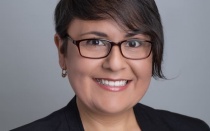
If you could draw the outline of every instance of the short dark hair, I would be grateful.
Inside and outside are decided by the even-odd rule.
[[[67,35],[67,30],[72,20],[76,18],[84,20],[95,20],[112,19],[116,21],[121,27],[127,28],[133,31],[141,31],[142,33],[150,36],[152,42],[152,52],[153,56],[152,69],[152,76],[155,78],[165,78],[162,72],[162,65],[163,55],[164,41],[163,30],[161,20],[158,9],[154,0],[60,0],[56,7],[54,16],[55,22],[55,29],[57,33],[64,42],[60,50],[65,56],[67,51],[67,43],[66,39]]]

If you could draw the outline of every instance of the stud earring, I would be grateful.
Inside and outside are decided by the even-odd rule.
[[[66,69],[62,69],[62,74],[61,75],[64,79],[67,75],[67,70]]]

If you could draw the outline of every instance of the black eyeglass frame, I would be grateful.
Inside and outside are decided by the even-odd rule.
[[[93,38],[89,39],[73,40],[67,33],[67,39],[72,41],[72,44],[76,45],[79,51],[79,53],[82,57],[92,59],[99,59],[107,57],[110,53],[112,49],[113,46],[118,46],[120,50],[122,56],[127,59],[136,60],[140,60],[145,59],[149,57],[152,51],[153,46],[152,42],[153,43],[152,41],[144,40],[142,40],[138,39],[138,40],[143,42],[147,42],[151,44],[151,47],[148,55],[142,58],[131,58],[124,56],[124,53],[123,55],[121,47],[122,43],[123,43],[127,41],[130,41],[128,40],[124,40],[117,43],[104,39],[99,39]],[[81,41],[85,41],[88,40],[101,40],[109,42],[111,45],[111,46],[107,54],[108,55],[106,55],[102,57],[97,57],[93,58],[95,57],[90,57],[84,56],[81,54],[80,47],[79,45]]]

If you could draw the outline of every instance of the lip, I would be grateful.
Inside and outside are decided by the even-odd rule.
[[[132,80],[122,79],[117,79],[103,78],[94,78],[93,80],[95,81],[97,85],[103,89],[108,90],[106,91],[117,92],[124,91],[128,86],[131,81]],[[128,82],[123,86],[112,86],[101,84],[98,82],[98,79],[102,79],[110,81],[122,81],[126,80]]]

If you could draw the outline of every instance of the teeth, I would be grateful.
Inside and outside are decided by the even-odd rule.
[[[125,86],[127,84],[127,80],[113,81],[106,80],[102,79],[97,79],[97,82],[104,85],[111,86]]]

